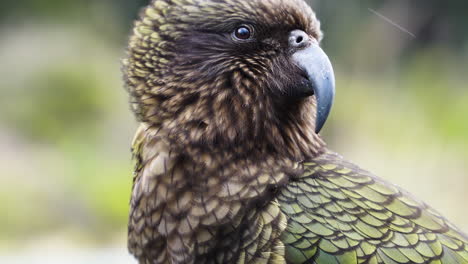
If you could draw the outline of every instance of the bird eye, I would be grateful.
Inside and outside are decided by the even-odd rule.
[[[241,26],[237,28],[234,33],[235,38],[242,40],[246,40],[250,39],[252,35],[252,31],[249,27],[245,26]]]

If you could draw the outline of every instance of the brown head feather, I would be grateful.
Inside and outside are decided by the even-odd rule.
[[[191,0],[157,0],[143,10],[130,41],[128,58],[124,62],[124,72],[127,87],[131,95],[132,105],[138,119],[167,133],[172,137],[174,144],[229,148],[241,145],[248,151],[254,148],[266,148],[298,160],[316,155],[324,144],[314,132],[314,113],[313,98],[303,99],[293,99],[287,95],[289,88],[295,85],[296,76],[301,73],[291,61],[287,45],[288,33],[293,30],[300,29],[317,39],[321,38],[320,25],[311,9],[301,0],[238,1],[234,0]],[[251,25],[254,30],[254,40],[243,43],[232,38],[232,33],[238,26],[244,24]]]

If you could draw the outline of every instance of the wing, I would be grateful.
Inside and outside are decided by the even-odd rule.
[[[468,263],[468,238],[449,222],[434,210],[402,190],[345,161],[335,153],[327,153],[312,162],[305,163],[305,173],[287,186],[279,195],[279,200],[282,210],[288,217],[288,226],[282,238],[286,248],[286,256],[289,263],[343,264],[366,263],[392,264],[403,263],[418,263],[445,264]]]
[[[144,197],[144,193],[140,187],[141,176],[140,172],[143,166],[142,155],[142,146],[144,142],[146,135],[145,133],[147,129],[143,124],[138,129],[133,140],[132,145],[132,152],[134,164],[134,170],[132,190],[130,205],[129,219],[128,226],[128,247],[130,252],[138,257],[142,254],[142,250],[140,241],[141,233],[145,226],[143,215],[140,211],[138,207],[140,200]]]
[[[165,240],[159,238],[159,234],[155,232],[151,221],[158,221],[152,218],[148,223],[147,211],[155,214],[159,213],[155,210],[155,204],[150,202],[151,193],[156,185],[155,179],[143,173],[144,167],[148,165],[147,162],[164,155],[164,148],[161,148],[161,142],[157,142],[151,145],[151,148],[145,148],[145,144],[148,144],[148,138],[155,132],[145,124],[141,124],[135,135],[132,145],[132,153],[135,166],[134,171],[128,226],[128,250],[142,263],[147,263],[147,259],[154,259],[154,263],[165,263],[167,259],[166,250],[166,245]]]

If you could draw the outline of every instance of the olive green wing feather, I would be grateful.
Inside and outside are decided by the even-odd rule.
[[[445,264],[468,263],[468,238],[449,222],[434,210],[397,187],[382,180],[346,161],[335,153],[326,153],[313,161],[305,163],[305,173],[292,181],[280,193],[278,197],[281,209],[288,219],[288,226],[282,237],[285,246],[288,263],[344,264],[365,263],[393,264],[404,263],[422,263]]]
[[[136,133],[132,145],[132,150],[134,165],[134,170],[132,190],[130,205],[128,227],[128,240],[127,242],[129,251],[142,263],[147,263],[148,259],[155,259],[154,263],[165,263],[167,259],[165,240],[159,238],[159,233],[154,231],[153,222],[157,221],[158,212],[154,208],[156,203],[151,203],[152,190],[156,184],[155,179],[143,173],[144,167],[149,164],[146,163],[154,158],[163,153],[157,144],[147,143],[154,133],[153,129],[149,127],[145,124],[141,124]],[[153,213],[149,218],[148,212]],[[144,146],[150,144],[149,148]]]
[[[134,137],[132,144],[132,153],[134,164],[134,169],[132,191],[130,206],[128,229],[128,247],[130,252],[137,255],[141,255],[140,241],[141,233],[145,226],[145,221],[143,215],[138,207],[139,202],[142,198],[143,194],[140,187],[138,186],[140,181],[140,172],[143,166],[142,155],[142,146],[146,137],[145,133],[147,129],[145,125],[141,125],[138,129]]]

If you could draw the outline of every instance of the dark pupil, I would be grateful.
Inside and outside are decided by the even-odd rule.
[[[236,34],[235,34],[237,38],[242,39],[246,39],[250,38],[250,34],[251,36],[250,30],[246,27],[240,27],[236,30]]]

